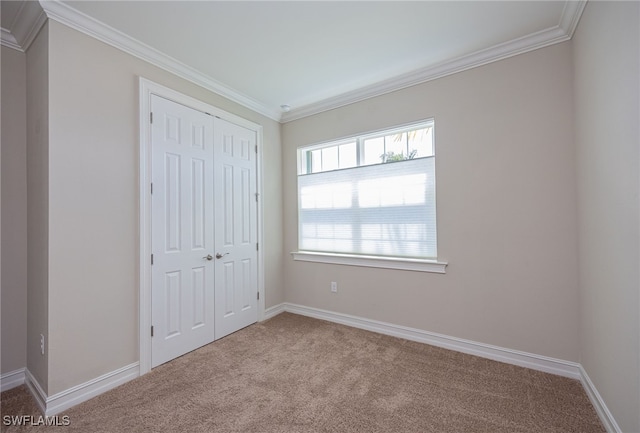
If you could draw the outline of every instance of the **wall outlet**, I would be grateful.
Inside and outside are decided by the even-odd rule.
[[[337,282],[331,282],[331,292],[336,293],[337,293]]]
[[[45,353],[45,338],[43,334],[41,334],[40,337],[40,343],[41,355],[44,355]]]

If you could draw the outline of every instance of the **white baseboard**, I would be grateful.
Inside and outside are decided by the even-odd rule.
[[[523,367],[580,380],[601,421],[608,433],[621,433],[622,431],[581,364],[577,363],[486,344],[383,322],[290,303],[283,303],[269,308],[272,317],[285,311],[371,331],[392,336],[445,348]]]
[[[623,433],[598,392],[595,386],[589,377],[585,369],[580,364],[579,368],[580,374],[580,380],[601,421],[608,433]]]
[[[288,303],[283,303],[281,308],[271,307],[274,311],[281,310],[375,332],[431,345],[515,365],[575,379],[580,379],[579,364],[577,363],[510,349],[486,344],[422,330],[335,312]]]
[[[47,397],[46,393],[40,384],[37,380],[28,369],[25,369],[25,382],[41,413],[46,415],[46,403]]]
[[[282,303],[265,309],[263,320],[267,320],[284,312],[289,312],[345,325],[435,346],[549,373],[580,380],[600,419],[609,433],[622,433],[622,431],[581,364],[463,339],[355,316],[289,303]],[[139,377],[139,361],[49,397],[28,369],[19,369],[0,376],[3,391],[25,383],[33,396],[41,412],[46,416],[52,416],[131,380]]]
[[[40,410],[46,416],[53,416],[67,409],[90,399],[131,380],[139,377],[139,362],[136,362],[86,382],[50,396],[46,394],[41,386],[38,382],[28,370],[26,370],[26,383]]]
[[[266,320],[276,316],[281,313],[285,311],[285,309],[284,304],[280,304],[267,308],[264,312],[263,319],[261,320]]]
[[[25,368],[21,368],[16,370],[0,375],[0,392],[8,390],[21,385],[25,383]]]
[[[131,364],[101,376],[89,381],[53,395],[47,398],[45,415],[50,416],[55,415],[69,408],[85,401],[138,377],[139,377],[139,361]]]

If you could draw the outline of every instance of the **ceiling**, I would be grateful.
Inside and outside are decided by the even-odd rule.
[[[6,29],[10,29],[14,27],[14,23],[18,15],[19,11],[22,6],[21,2],[3,2],[1,11],[0,20],[2,28]]]
[[[40,1],[47,16],[141,57],[277,120],[287,121],[511,56],[570,38],[584,6],[584,1],[352,1],[231,1],[54,1]],[[2,1],[3,44],[13,35],[15,44],[24,49],[16,32],[24,8],[24,2]],[[288,105],[291,111],[283,112],[281,105]]]

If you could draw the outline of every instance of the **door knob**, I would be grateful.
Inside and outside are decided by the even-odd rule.
[[[210,254],[206,255],[208,256],[203,257],[203,259],[207,259],[209,261],[213,260],[213,256]]]
[[[217,253],[216,255],[216,259],[219,259],[229,254],[230,253],[220,254],[222,253]]]

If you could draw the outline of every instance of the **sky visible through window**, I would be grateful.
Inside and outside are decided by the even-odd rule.
[[[433,141],[433,129],[431,125],[417,129],[384,135],[366,137],[360,140],[356,140],[305,151],[305,160],[302,174],[309,173],[316,173],[335,170],[418,158],[434,156]]]

